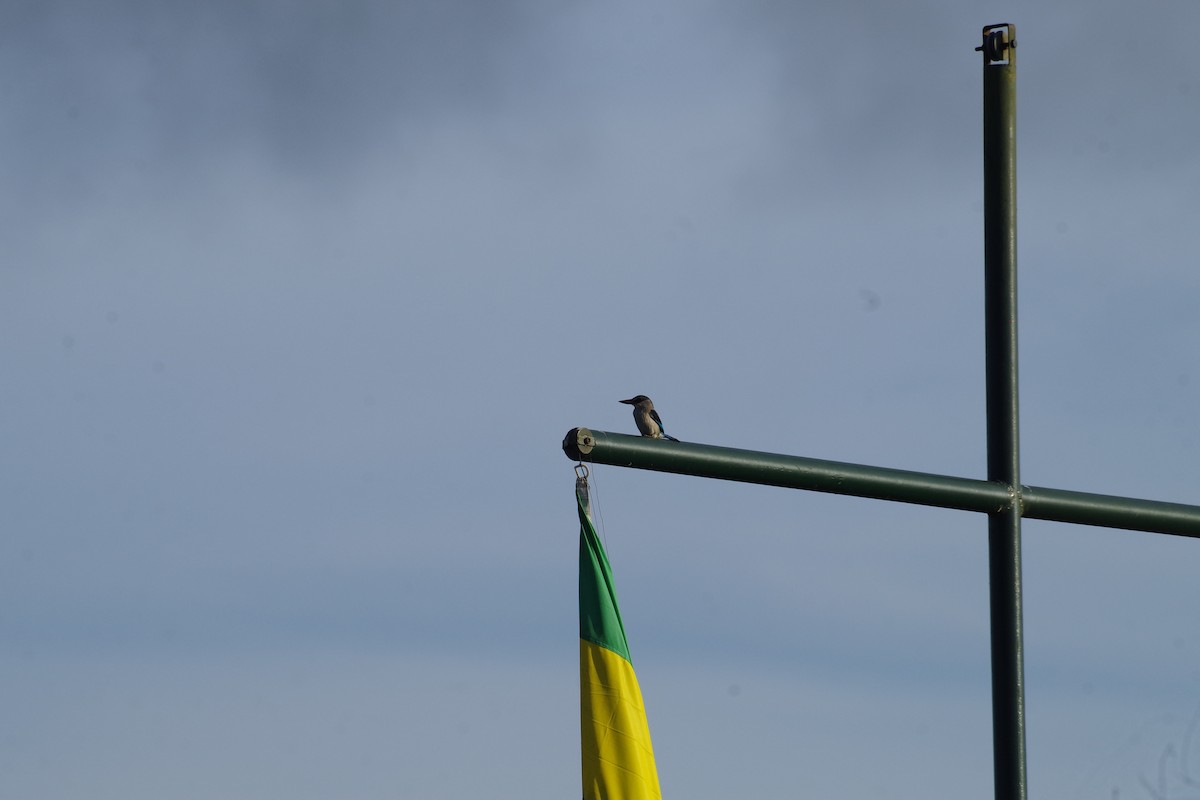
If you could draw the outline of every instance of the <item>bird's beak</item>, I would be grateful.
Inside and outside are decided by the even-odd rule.
[[[636,398],[630,398],[630,399],[618,401],[621,403],[626,404],[635,404],[636,400]]]

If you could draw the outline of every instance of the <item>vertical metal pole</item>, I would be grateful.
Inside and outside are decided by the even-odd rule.
[[[989,514],[989,565],[995,797],[999,800],[1025,800],[1027,794],[1026,771],[1021,586],[1021,527],[1017,363],[1016,222],[1016,42],[1014,25],[1002,24],[983,28],[983,52],[985,309],[988,479],[1009,486],[1013,501],[1003,510]]]

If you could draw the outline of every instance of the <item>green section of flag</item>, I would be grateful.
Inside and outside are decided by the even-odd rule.
[[[630,661],[629,650],[619,609],[609,561],[588,513],[586,496],[577,491],[578,510],[580,523],[579,572],[579,592],[580,638],[610,650]]]

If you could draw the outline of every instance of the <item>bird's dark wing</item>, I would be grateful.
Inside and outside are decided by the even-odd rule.
[[[660,433],[663,437],[669,440],[678,442],[679,440],[665,432],[665,427],[664,427],[660,417],[655,409],[651,409],[650,414],[651,418],[658,424]]]

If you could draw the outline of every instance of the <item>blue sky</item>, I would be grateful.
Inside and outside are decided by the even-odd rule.
[[[1197,449],[1200,72],[1193,51],[1200,9],[1190,4],[1058,3],[785,4],[776,2],[218,3],[172,6],[134,2],[7,2],[0,51],[3,90],[0,300],[0,681],[0,796],[18,798],[573,798],[579,791],[574,475],[558,444],[571,426],[632,432],[626,396],[652,395],[674,434],[684,440],[971,477],[984,475],[980,28],[999,21],[1017,24],[1022,476],[1026,484],[1197,503]],[[972,514],[598,467],[592,477],[667,797],[991,797],[986,520]],[[1200,553],[1194,540],[1029,521],[1025,526],[1026,662],[1030,793],[1068,799],[1194,795],[1200,776],[1200,639],[1194,614]]]

